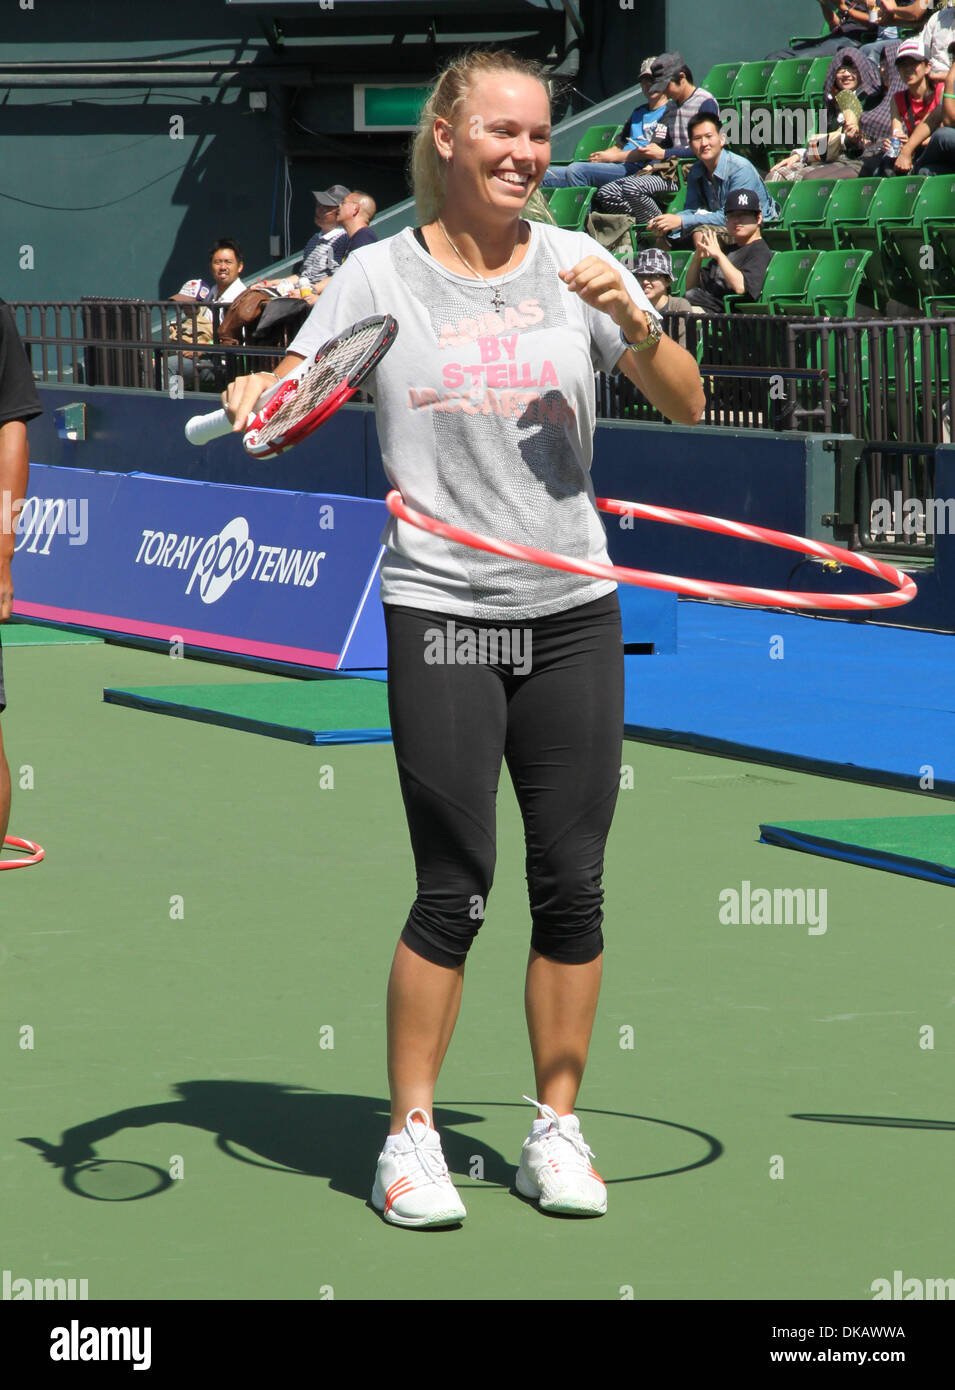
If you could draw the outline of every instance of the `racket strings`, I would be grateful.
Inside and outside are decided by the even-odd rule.
[[[297,388],[258,430],[258,443],[265,443],[286,434],[322,404],[331,393],[349,379],[375,346],[381,335],[381,323],[374,323],[338,342],[301,377]]]

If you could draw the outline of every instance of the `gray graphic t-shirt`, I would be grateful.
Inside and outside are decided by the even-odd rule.
[[[623,352],[618,328],[607,314],[586,305],[557,276],[589,255],[601,256],[620,270],[631,298],[643,309],[654,313],[636,279],[589,235],[530,222],[531,240],[522,263],[508,274],[484,283],[441,266],[415,239],[412,229],[352,252],[288,349],[305,357],[355,321],[377,313],[391,313],[400,325],[395,342],[364,388],[372,393],[385,473],[410,508],[480,534],[605,564],[610,562],[590,475],[595,417],[595,371],[613,372]],[[387,548],[381,567],[381,602],[492,621],[531,619],[588,603],[614,590],[615,582],[548,569],[451,542],[390,517],[381,538]],[[494,287],[500,287],[503,307],[493,308]]]

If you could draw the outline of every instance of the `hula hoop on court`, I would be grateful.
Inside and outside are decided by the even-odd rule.
[[[386,494],[386,506],[393,516],[446,539],[503,556],[552,568],[690,596],[758,606],[819,610],[881,609],[905,605],[918,595],[914,580],[895,568],[872,557],[813,540],[721,518],[650,505],[603,498],[594,499],[599,510],[619,515],[630,515],[767,544],[838,563],[881,579],[897,588],[882,595],[829,595],[807,592],[793,592],[698,580],[596,563],[506,541],[495,540],[427,516],[408,507],[396,489]]]
[[[30,866],[40,862],[45,856],[45,851],[39,845],[22,838],[11,836],[6,836],[3,841],[3,845],[31,851],[31,857],[19,859],[6,860],[0,859],[0,870],[13,869]]]

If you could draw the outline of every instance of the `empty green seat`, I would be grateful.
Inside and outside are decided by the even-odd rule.
[[[730,97],[731,103],[739,109],[744,100],[754,103],[765,102],[768,83],[776,65],[774,59],[743,63],[740,67]]]
[[[776,181],[766,182],[765,186],[768,193],[775,201],[781,210],[790,195],[795,185],[792,181],[783,181]]]
[[[549,201],[550,211],[558,226],[575,230],[581,230],[585,224],[596,189],[592,186],[582,187],[554,188]]]
[[[897,176],[880,179],[877,191],[871,201],[866,224],[853,226],[851,232],[853,249],[871,251],[865,273],[872,295],[879,307],[884,308],[890,298],[901,298],[910,291],[905,269],[887,238],[887,232],[894,226],[905,226],[911,223],[913,210],[925,179],[918,176]]]
[[[837,180],[827,206],[826,222],[822,227],[813,226],[806,229],[804,244],[820,250],[845,249],[852,246],[852,232],[855,227],[866,224],[871,203],[881,184],[880,178],[859,178]]]
[[[766,95],[769,104],[776,110],[786,107],[802,106],[806,83],[813,61],[807,57],[777,61],[772,74],[767,84]]]
[[[807,106],[819,109],[824,105],[824,89],[826,76],[832,61],[833,54],[825,54],[812,60],[807,76],[803,94],[804,102]]]
[[[802,249],[807,243],[801,238],[799,228],[824,225],[828,202],[838,180],[806,180],[793,183],[781,211],[780,219],[764,226],[762,234],[767,243],[774,251]]]
[[[730,102],[734,85],[739,72],[743,65],[742,61],[714,65],[701,81],[699,85],[716,99],[718,104],[722,105]]]
[[[620,125],[602,125],[589,127],[578,143],[574,152],[573,161],[582,162],[588,160],[591,154],[611,147],[622,129]]]
[[[738,300],[732,303],[733,311],[750,314],[784,313],[787,305],[804,305],[806,301],[806,289],[819,253],[789,250],[775,253],[769,265],[759,302]]]
[[[684,294],[687,270],[694,253],[688,251],[674,251],[670,253],[672,263],[674,271],[674,277],[671,287],[671,295],[680,296]]]
[[[950,253],[955,247],[955,175],[939,175],[924,179],[911,213],[911,221],[906,225],[894,225],[887,228],[885,235],[901,275],[905,274],[911,287],[908,295],[898,296],[906,303],[924,303],[926,298],[945,296],[955,291],[955,268]]]
[[[826,224],[831,197],[841,180],[814,180],[797,181],[793,193],[787,201],[788,223],[792,238],[793,249],[803,249],[811,244],[808,239],[809,232],[814,228],[821,228]]]
[[[857,297],[864,278],[865,266],[871,253],[852,250],[823,251],[819,254],[806,287],[806,301],[816,315],[834,317],[851,317],[855,315]]]

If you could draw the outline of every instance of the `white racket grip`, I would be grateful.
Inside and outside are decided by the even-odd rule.
[[[224,408],[202,415],[197,415],[190,418],[184,427],[186,439],[193,445],[200,446],[232,432],[233,424]],[[250,412],[250,417],[262,408],[283,383],[286,378],[280,378],[261,394]]]
[[[188,420],[185,426],[185,438],[193,445],[201,446],[232,431],[233,425],[224,408],[207,414],[194,416]]]

